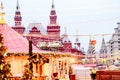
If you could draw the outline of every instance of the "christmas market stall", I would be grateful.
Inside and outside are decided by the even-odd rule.
[[[30,41],[27,41],[27,39],[23,37],[12,29],[6,24],[1,24],[0,27],[0,33],[4,43],[2,44],[6,47],[3,48],[4,52],[5,50],[4,54],[5,60],[9,62],[11,65],[11,70],[12,76],[17,77],[22,77],[22,75],[27,69],[31,67],[27,65],[31,62],[33,63],[33,71],[34,76],[46,76],[49,78],[51,78],[52,75],[52,78],[69,78],[69,68],[72,63],[76,63],[77,56],[74,54],[66,53],[52,52],[42,51],[38,49],[34,46],[33,46]],[[30,43],[32,46],[32,48],[30,47]],[[50,72],[46,70],[51,70]],[[32,55],[30,54],[33,53]],[[57,75],[59,76],[54,76]],[[12,34],[12,38],[11,36]],[[32,50],[32,53],[31,51]],[[40,56],[37,56],[38,55]]]
[[[0,18],[1,16],[0,21],[0,58],[1,56],[0,60],[1,64],[0,62],[0,74],[2,75],[2,74],[6,76],[6,75],[2,73],[6,73],[3,71],[10,72],[15,78],[15,76],[19,77],[17,76],[21,76],[24,70],[24,64],[25,66],[27,62],[31,62],[27,59],[31,56],[30,52],[31,54],[30,48],[30,44],[29,46],[30,42],[28,40],[12,29],[5,21],[4,16],[5,14],[3,10],[3,4],[1,2],[1,9]],[[33,54],[37,53],[41,53],[44,51],[41,51],[38,49],[33,45],[32,46],[32,52]],[[4,67],[6,67],[6,65],[4,65],[9,63],[11,65],[7,67],[10,67],[11,70],[9,71],[5,71],[8,70],[9,69]],[[35,68],[33,64],[33,73],[37,73],[35,72],[36,66]],[[4,77],[5,76],[1,76],[0,77]],[[5,68],[6,70],[4,70]]]
[[[11,78],[16,80],[16,78],[26,80],[32,80],[32,78],[37,78],[37,80],[44,80],[44,78],[48,80],[58,79],[61,80],[69,80],[69,75],[72,74],[71,65],[77,63],[78,59],[79,59],[82,57],[75,54],[67,53],[61,53],[54,50],[58,50],[58,47],[57,49],[51,48],[53,51],[51,52],[40,50],[32,44],[31,38],[29,41],[24,37],[20,34],[18,33],[9,26],[6,22],[4,18],[5,14],[5,13],[3,10],[3,5],[4,4],[0,3],[0,80],[2,79],[2,80],[6,78],[8,80],[7,78]]]

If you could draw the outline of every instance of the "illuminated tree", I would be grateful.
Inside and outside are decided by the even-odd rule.
[[[3,37],[1,33],[0,36],[0,80],[5,80],[9,77],[11,76],[11,67],[10,63],[5,60],[6,52],[7,49],[6,46],[3,45],[4,43]]]
[[[31,78],[33,75],[30,69],[29,70],[30,66],[29,63],[26,63],[24,67],[24,71],[22,76],[22,80],[31,80]]]

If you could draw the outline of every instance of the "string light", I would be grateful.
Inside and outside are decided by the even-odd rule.
[[[83,35],[79,34],[81,35],[76,34],[78,35],[66,35],[69,36],[77,36],[90,37],[91,39],[91,36],[104,36],[102,37],[106,36],[114,35],[112,34],[93,34]],[[52,35],[48,34],[47,35],[35,34],[21,34],[24,36],[29,36],[33,37],[31,36],[36,37],[47,37],[54,36],[54,37],[59,35]],[[60,36],[64,36],[62,35],[60,35]]]

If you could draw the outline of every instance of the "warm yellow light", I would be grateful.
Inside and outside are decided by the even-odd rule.
[[[71,63],[75,63],[75,59],[73,58],[71,58],[70,61]]]
[[[97,61],[93,58],[92,60],[94,64],[96,62]]]

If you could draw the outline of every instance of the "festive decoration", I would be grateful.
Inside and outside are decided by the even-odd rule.
[[[91,44],[94,45],[96,44],[96,40],[91,40]]]
[[[37,37],[43,37],[43,38],[52,36],[55,37],[58,35],[47,34],[49,35],[36,34],[31,34],[33,35],[27,34],[21,34],[24,36]],[[100,33],[102,34],[94,34],[90,35],[92,34],[87,34],[83,35],[77,34],[78,37],[79,36],[84,37],[97,36],[102,36],[102,38],[104,34],[104,36],[108,36],[112,35],[112,33],[108,34]],[[68,36],[76,36],[76,35],[69,35],[71,34],[67,35]],[[61,34],[61,36],[62,36],[62,35]]]
[[[0,78],[1,80],[5,80],[12,75],[11,72],[11,66],[9,62],[10,61],[5,61],[5,57],[4,54],[5,54],[7,49],[6,46],[3,46],[4,42],[3,44],[3,37],[1,33],[0,35]]]
[[[69,75],[72,74],[73,74],[73,70],[71,66],[69,68]]]
[[[22,76],[22,80],[31,80],[31,78],[33,75],[31,71],[30,69],[29,71],[30,66],[29,63],[26,63],[24,66],[24,71]]]

